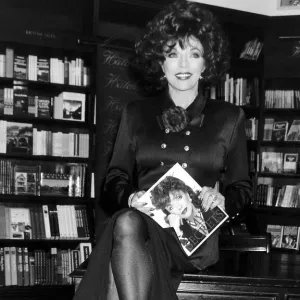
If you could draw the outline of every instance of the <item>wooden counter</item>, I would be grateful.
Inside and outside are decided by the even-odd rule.
[[[261,252],[244,252],[222,251],[219,262],[205,271],[198,274],[186,274],[178,290],[178,295],[180,300],[198,300],[202,299],[215,300],[228,300],[232,299],[237,300],[245,300],[256,299],[267,300],[271,299],[300,300],[300,255],[292,252],[288,254],[280,252],[273,252],[269,253]]]

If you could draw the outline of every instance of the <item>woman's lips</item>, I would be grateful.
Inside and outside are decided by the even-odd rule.
[[[185,208],[182,212],[183,216],[187,211],[187,208]]]
[[[174,76],[177,76],[175,77],[181,80],[185,80],[188,79],[193,75],[190,73],[178,73]]]

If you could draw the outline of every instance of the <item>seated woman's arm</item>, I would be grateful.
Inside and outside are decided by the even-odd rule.
[[[134,105],[130,104],[124,108],[122,115],[118,132],[114,146],[111,160],[108,166],[104,188],[104,202],[100,204],[107,212],[113,213],[119,209],[128,207],[128,199],[130,195],[134,190],[133,183],[133,173],[135,162],[135,143],[133,131],[134,125],[133,115],[134,109]]]
[[[245,207],[251,203],[252,197],[252,183],[249,178],[248,168],[247,149],[247,143],[245,129],[245,118],[242,109],[240,109],[239,115],[235,125],[231,140],[230,146],[226,160],[224,181],[223,184],[225,200],[225,207],[226,211],[230,216],[234,216],[238,213]]]

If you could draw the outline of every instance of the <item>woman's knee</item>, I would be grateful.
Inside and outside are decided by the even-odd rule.
[[[140,237],[144,237],[147,233],[145,221],[143,219],[140,212],[132,210],[123,213],[119,215],[115,221],[114,230],[114,239],[119,239],[125,237],[133,237],[135,236]]]

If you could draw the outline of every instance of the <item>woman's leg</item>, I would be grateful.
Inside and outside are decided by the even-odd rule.
[[[145,223],[139,212],[135,211],[127,211],[116,219],[114,230],[113,247],[111,259],[111,263],[113,275],[118,292],[120,300],[148,300],[149,293],[153,274],[153,270],[151,257],[146,245],[148,238],[148,231]]]

